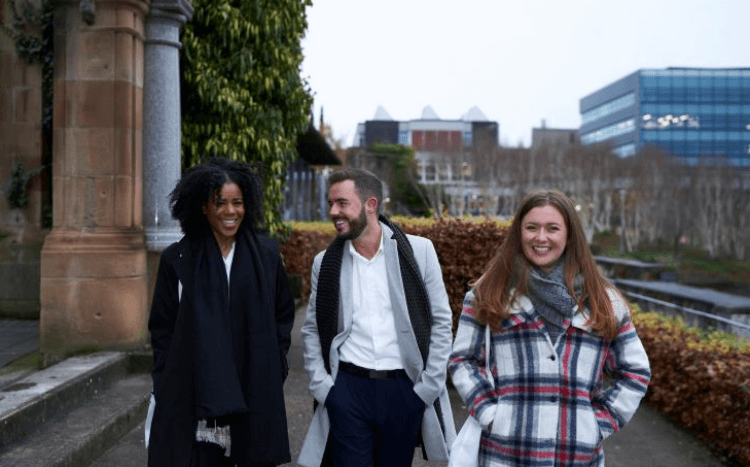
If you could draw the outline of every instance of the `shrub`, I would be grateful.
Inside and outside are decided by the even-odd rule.
[[[735,459],[743,465],[750,465],[750,362],[750,345],[747,341],[725,333],[703,331],[685,325],[681,320],[641,311],[634,306],[633,319],[650,360],[652,376],[646,399],[654,409],[664,413],[677,423],[695,433],[699,439],[714,449]]]
[[[305,302],[310,295],[310,277],[314,258],[317,253],[325,249],[333,238],[333,233],[327,233],[316,230],[306,230],[294,228],[287,240],[281,244],[281,253],[284,259],[285,266],[287,274],[297,274],[302,276],[302,297]]]
[[[453,219],[428,222],[420,219],[416,222],[403,225],[403,230],[407,233],[426,237],[433,242],[442,269],[444,282],[453,316],[453,329],[455,333],[462,307],[464,297],[470,288],[470,282],[478,279],[506,236],[506,227],[494,220]],[[401,221],[397,217],[396,222]]]

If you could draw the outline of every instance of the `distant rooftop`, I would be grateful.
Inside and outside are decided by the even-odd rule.
[[[374,118],[373,116],[373,120],[378,121],[392,121],[393,119],[383,106],[378,106]]]
[[[488,121],[487,117],[483,113],[477,106],[473,106],[462,118],[463,120],[468,121]]]
[[[429,105],[424,108],[422,113],[421,120],[440,120],[440,118],[432,108]]]
[[[477,106],[473,106],[458,120],[468,122],[485,122],[490,121],[483,113]],[[419,120],[435,121],[442,120],[430,105],[426,105],[423,109]],[[379,105],[376,110],[375,114],[372,121],[392,121],[394,120],[385,108],[381,105]]]

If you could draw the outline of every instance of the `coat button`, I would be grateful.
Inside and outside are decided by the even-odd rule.
[[[551,355],[548,357],[551,361],[555,361],[556,359],[555,355]]]
[[[553,403],[557,403],[558,399],[558,397],[556,396],[552,396],[551,395],[550,400]]]

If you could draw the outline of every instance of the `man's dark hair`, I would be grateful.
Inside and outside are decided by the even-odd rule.
[[[170,194],[170,207],[172,216],[179,221],[183,233],[190,238],[196,238],[211,231],[206,217],[202,211],[202,207],[218,195],[225,184],[230,183],[236,184],[241,189],[245,209],[245,213],[239,228],[243,229],[256,230],[262,228],[262,203],[263,197],[262,184],[259,172],[260,166],[242,162],[215,157],[207,160],[187,170]]]
[[[363,205],[369,197],[375,197],[377,200],[377,212],[379,215],[382,211],[383,188],[381,180],[372,173],[363,169],[352,168],[332,173],[328,179],[328,183],[329,187],[336,183],[348,180],[352,180],[356,191]]]

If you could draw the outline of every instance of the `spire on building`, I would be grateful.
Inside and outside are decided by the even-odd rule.
[[[389,121],[393,120],[389,113],[388,113],[382,105],[379,105],[377,109],[374,117],[373,120],[378,121]]]
[[[488,121],[487,117],[483,113],[477,106],[472,106],[474,107],[470,108],[463,118],[464,121],[472,122],[479,121]]]
[[[432,108],[429,105],[424,108],[422,113],[421,120],[440,120],[440,118]]]

